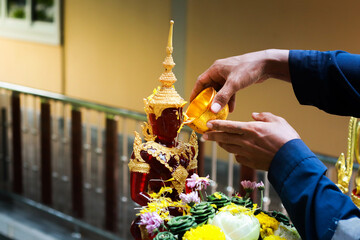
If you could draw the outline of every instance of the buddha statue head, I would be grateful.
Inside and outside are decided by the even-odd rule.
[[[147,115],[148,121],[144,128],[144,135],[146,140],[153,140],[168,147],[172,147],[176,146],[176,138],[183,123],[183,106],[187,103],[176,91],[173,84],[176,82],[176,78],[172,70],[175,65],[172,55],[173,49],[172,45],[173,27],[173,22],[171,20],[168,40],[168,44],[166,48],[166,57],[163,63],[165,69],[159,79],[161,86],[154,90],[153,94],[144,99],[145,111]]]

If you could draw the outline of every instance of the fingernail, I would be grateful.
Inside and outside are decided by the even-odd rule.
[[[253,112],[253,116],[254,115],[256,116],[260,114],[257,112]]]
[[[206,123],[208,124],[206,124],[209,129],[212,129],[213,128],[213,124],[209,122]]]
[[[211,107],[211,111],[215,113],[218,113],[220,111],[221,107],[221,105],[217,103],[213,103]]]

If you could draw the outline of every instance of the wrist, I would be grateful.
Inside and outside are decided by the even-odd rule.
[[[290,82],[291,81],[290,77],[288,61],[289,54],[289,50],[273,49],[267,49],[269,50],[264,50],[264,60],[265,62],[264,67],[264,71],[266,75],[270,78],[274,78]]]

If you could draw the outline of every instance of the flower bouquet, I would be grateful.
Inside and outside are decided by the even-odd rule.
[[[241,183],[246,191],[246,195],[242,197],[238,194],[234,194],[231,198],[220,192],[204,197],[202,192],[210,183],[209,177],[199,177],[196,173],[186,180],[187,187],[193,191],[186,194],[182,193],[179,201],[173,201],[167,195],[172,193],[173,189],[169,187],[164,187],[157,193],[151,193],[152,200],[145,206],[139,209],[140,220],[139,222],[142,239],[194,240],[256,240],[260,239],[267,240],[296,240],[301,239],[297,231],[292,225],[287,217],[281,213],[275,211],[269,212],[262,210],[262,200],[264,185],[262,182],[258,183],[247,181]],[[250,194],[257,188],[261,193],[261,202],[260,207],[249,198]]]

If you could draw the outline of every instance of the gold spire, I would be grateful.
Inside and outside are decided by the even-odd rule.
[[[169,87],[175,83],[177,79],[172,71],[172,69],[175,65],[172,55],[173,49],[172,43],[173,33],[173,26],[174,22],[172,19],[170,22],[170,27],[168,39],[168,44],[166,48],[166,53],[167,55],[163,63],[164,69],[165,67],[165,72],[161,75],[159,80],[162,84],[164,87],[164,85],[168,87]]]
[[[167,108],[176,108],[183,107],[186,103],[182,97],[177,93],[173,85],[177,80],[172,70],[175,65],[172,55],[173,49],[172,43],[173,35],[173,26],[174,22],[172,19],[170,22],[170,27],[168,39],[168,43],[166,49],[166,56],[163,65],[165,69],[158,80],[163,84],[161,86],[154,90],[154,93],[144,100],[145,106],[145,110],[147,114],[154,113],[157,117],[161,116],[162,111]]]

